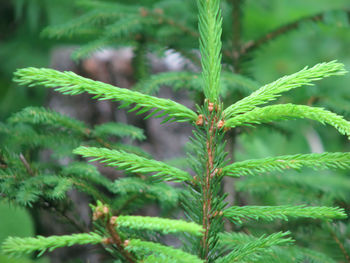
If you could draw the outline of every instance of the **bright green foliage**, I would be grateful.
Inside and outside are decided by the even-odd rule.
[[[308,167],[312,168],[316,170],[322,169],[337,168],[346,169],[350,167],[350,153],[325,153],[319,154],[313,153],[315,154],[302,154],[282,156],[272,157],[262,159],[250,160],[239,162],[237,162],[227,166],[223,169],[224,173],[229,176],[235,177],[268,173],[277,171],[280,172],[286,169],[299,169],[303,167]]]
[[[116,221],[118,227],[126,227],[134,229],[141,229],[148,230],[157,231],[161,232],[165,234],[182,232],[186,232],[196,236],[200,236],[203,235],[203,229],[201,226],[191,222],[187,222],[180,220],[176,220],[160,218],[153,217],[133,216],[119,216]]]
[[[346,73],[345,69],[343,64],[333,61],[331,62],[318,64],[313,67],[308,69],[307,67],[300,71],[291,75],[286,76],[281,78],[276,81],[266,85],[254,92],[250,95],[228,107],[224,112],[226,118],[233,117],[241,113],[244,113],[254,109],[258,105],[264,104],[270,101],[275,100],[279,97],[281,93],[297,88],[304,85],[312,85],[311,82],[327,77],[335,75],[342,75]]]
[[[101,163],[105,163],[109,166],[116,167],[135,173],[140,173],[145,174],[154,173],[153,177],[160,178],[167,181],[172,181],[179,182],[193,179],[188,173],[177,168],[168,165],[159,161],[151,160],[132,154],[121,151],[114,150],[110,150],[105,148],[85,147],[80,147],[73,151],[75,154],[79,154],[85,157],[95,157],[90,161],[100,161]]]
[[[158,117],[168,114],[169,116],[165,120],[170,120],[172,117],[178,121],[192,121],[196,120],[196,115],[193,111],[182,105],[171,100],[154,97],[126,89],[122,89],[108,84],[81,77],[72,72],[61,72],[50,69],[27,68],[18,70],[15,74],[15,81],[19,82],[22,85],[34,86],[41,85],[52,88],[65,94],[76,95],[85,92],[94,95],[94,98],[98,98],[101,100],[109,99],[119,101],[123,101],[125,107],[133,103],[137,105],[130,111],[139,110],[139,113],[143,113],[150,110],[155,109],[149,116],[156,114],[163,111]],[[140,110],[141,106],[144,108]]]
[[[271,251],[271,247],[283,245],[288,245],[292,243],[293,239],[285,237],[291,233],[289,232],[278,232],[268,236],[264,235],[256,239],[250,240],[241,245],[236,245],[233,251],[227,255],[217,260],[217,262],[227,263],[232,262],[254,262],[265,254]],[[226,234],[226,242],[230,241],[228,245],[233,248],[234,246],[231,244],[245,238],[248,239],[252,239],[251,237],[249,238],[241,234],[239,235],[235,234],[229,235],[231,234]]]
[[[220,0],[213,0],[209,1],[205,0],[199,0],[197,1],[199,12],[199,21],[198,25],[200,37],[199,44],[201,55],[203,82],[203,90],[206,98],[213,102],[217,102],[220,89],[221,58],[221,46],[222,20],[220,6]]]
[[[97,244],[103,242],[103,237],[95,233],[84,233],[82,234],[76,234],[61,236],[55,236],[47,237],[39,236],[35,238],[22,238],[10,237],[3,243],[2,248],[6,253],[13,254],[28,254],[36,251],[40,251],[41,256],[46,250],[51,251],[57,248],[61,247],[77,245],[90,244]]]
[[[321,108],[311,107],[303,105],[285,104],[275,105],[258,108],[230,119],[225,123],[225,127],[232,127],[255,124],[265,123],[273,121],[280,120],[298,118],[308,118],[322,123],[323,124],[328,124],[334,127],[342,134],[350,136],[350,122],[346,121],[343,117],[329,111],[327,111]]]
[[[195,256],[180,250],[165,246],[155,243],[151,242],[143,241],[136,239],[132,239],[127,242],[126,249],[142,255],[142,254],[147,255],[151,253],[156,255],[156,257],[163,258],[172,262],[183,263],[191,262],[196,263],[203,263],[204,261]],[[155,262],[160,262],[158,261],[152,261]]]
[[[264,220],[271,221],[277,219],[286,220],[287,222],[289,217],[296,218],[300,217],[305,218],[321,219],[325,220],[338,218],[337,219],[347,218],[343,208],[323,207],[307,207],[302,205],[300,206],[247,206],[241,207],[235,206],[228,208],[223,211],[225,217],[226,217],[233,221],[233,222],[242,223],[242,220],[247,220],[251,219],[258,220]]]

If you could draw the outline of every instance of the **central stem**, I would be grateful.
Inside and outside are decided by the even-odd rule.
[[[209,138],[206,143],[208,157],[207,158],[206,169],[205,182],[202,186],[203,200],[203,226],[205,230],[202,241],[202,246],[204,250],[206,261],[208,258],[209,248],[208,241],[211,219],[211,204],[212,198],[211,187],[211,183],[212,173],[214,165],[213,161],[215,152],[213,148],[213,121],[212,122],[209,131],[208,137]]]
[[[220,184],[218,173],[216,155],[217,154],[216,147],[216,138],[218,130],[218,122],[220,119],[217,112],[212,103],[209,103],[208,108],[208,112],[204,126],[206,133],[206,138],[207,138],[205,147],[207,155],[205,159],[205,173],[202,179],[201,191],[202,193],[202,224],[205,231],[201,241],[202,253],[202,257],[206,262],[210,262],[211,258],[209,257],[210,251],[213,247],[217,238],[216,231],[213,227],[213,220],[219,220],[216,216],[219,211],[217,211],[217,207],[215,201],[215,196],[219,194],[218,191]],[[215,221],[214,226],[218,225]]]

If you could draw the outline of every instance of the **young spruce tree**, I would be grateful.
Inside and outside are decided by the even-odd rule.
[[[93,137],[100,144],[96,146],[81,146],[72,151],[76,154],[131,173],[151,177],[150,185],[170,181],[181,183],[184,187],[182,204],[187,221],[182,220],[125,215],[125,211],[116,210],[110,207],[108,198],[99,198],[99,192],[93,191],[96,204],[92,205],[95,228],[93,232],[61,236],[26,238],[9,237],[2,246],[4,251],[10,254],[31,253],[35,251],[42,253],[61,247],[79,244],[99,244],[103,246],[121,262],[297,262],[307,262],[307,257],[319,262],[328,262],[320,253],[294,245],[289,231],[266,234],[258,237],[242,232],[224,232],[224,221],[228,220],[238,226],[249,220],[265,221],[284,220],[291,218],[308,218],[326,221],[347,218],[343,208],[334,207],[297,205],[265,206],[229,206],[224,200],[226,196],[222,189],[222,181],[225,176],[235,177],[252,176],[268,172],[309,167],[316,169],[343,168],[350,168],[350,153],[331,153],[290,155],[231,163],[225,148],[225,134],[231,129],[242,126],[249,126],[288,119],[306,118],[330,125],[344,135],[350,136],[350,123],[342,117],[322,108],[290,104],[263,105],[277,99],[282,93],[333,75],[341,75],[345,73],[343,65],[334,61],[315,65],[261,87],[246,97],[225,108],[220,98],[221,78],[221,42],[222,20],[219,0],[198,0],[199,20],[199,42],[202,70],[202,88],[205,98],[195,111],[173,101],[87,79],[70,72],[60,72],[50,69],[27,68],[18,70],[15,74],[15,80],[22,85],[48,87],[69,95],[74,95],[86,92],[101,100],[113,100],[123,102],[122,107],[134,106],[131,110],[157,117],[164,117],[164,122],[190,122],[194,128],[188,160],[192,169],[191,173],[141,155],[113,148],[107,142],[103,142],[95,131],[88,130],[81,124],[43,109],[28,109],[16,116],[22,118],[22,122],[52,124],[79,132],[84,139]],[[183,242],[181,248],[174,248],[162,243],[156,233],[179,235]],[[1,174],[2,189],[9,190],[10,180],[17,179],[7,168],[9,156],[0,162],[4,170]],[[22,170],[30,174],[34,185],[41,180],[46,181],[47,175],[36,176],[23,155],[17,165],[22,165]],[[77,167],[76,177],[82,177],[87,174],[98,183],[109,189],[118,184],[118,180],[112,183],[99,176],[92,177],[90,173],[82,174],[82,167]],[[60,189],[68,189],[60,184],[64,180],[64,176],[53,179],[55,186],[49,193],[53,195]],[[142,184],[139,178],[131,177],[124,183],[136,188]],[[99,129],[113,134],[115,127],[111,126]],[[34,196],[40,196],[40,188]],[[11,196],[11,191],[6,191],[6,195]]]

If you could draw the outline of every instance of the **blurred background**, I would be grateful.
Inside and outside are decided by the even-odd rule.
[[[94,42],[101,39],[102,29],[112,23],[107,19],[94,24],[96,32],[74,31],[60,34],[59,27],[82,17],[92,10],[99,11],[100,5],[89,4],[85,1],[57,0],[1,0],[0,8],[0,121],[4,122],[14,113],[28,106],[45,106],[93,125],[113,121],[127,122],[144,129],[148,140],[138,145],[158,159],[175,159],[180,163],[187,140],[191,133],[191,127],[179,125],[166,125],[160,129],[160,120],[143,120],[139,117],[127,115],[124,110],[118,110],[115,103],[93,101],[87,96],[66,97],[42,88],[21,87],[12,81],[14,70],[25,67],[50,67],[60,70],[70,70],[87,77],[116,85],[123,88],[130,88],[155,73],[185,70],[200,71],[197,63],[184,54],[190,51],[196,55],[198,42],[194,35],[149,23],[137,28],[125,28],[131,34],[119,34],[116,43]],[[350,69],[350,4],[348,0],[293,0],[232,1],[222,1],[224,22],[223,35],[223,48],[226,52],[223,56],[224,69],[250,78],[258,86],[271,82],[282,76],[321,62],[336,60],[343,63]],[[287,174],[283,182],[277,181],[274,175],[264,181],[246,180],[237,182],[227,181],[225,187],[231,194],[230,202],[242,204],[286,204],[306,202],[310,204],[337,205],[350,209],[350,180],[348,172],[339,172],[341,179],[335,177],[333,172],[308,172]],[[349,152],[349,144],[346,138],[330,128],[305,121],[290,121],[260,128],[235,131],[229,139],[234,160],[289,154],[330,151]],[[324,107],[350,119],[350,74],[317,82],[315,86],[298,89],[281,98],[279,102],[290,102]],[[110,4],[120,3],[137,10],[140,17],[144,17],[147,9],[165,18],[182,23],[196,32],[196,6],[193,0],[171,1],[150,0],[146,1],[115,1],[104,1]],[[8,235],[27,236],[38,234],[37,223],[25,209],[1,201],[0,206],[0,243]],[[333,234],[312,234],[315,230],[305,222],[300,225],[285,225],[286,229],[294,228],[300,230],[300,236],[306,235],[317,243],[321,243],[317,249],[322,251],[324,246],[330,249],[329,255],[339,262],[349,262],[349,242],[350,226],[346,221],[334,226],[342,240],[342,245],[327,238]],[[260,45],[248,55],[235,60],[235,49],[262,37],[278,28],[282,28],[281,33]],[[197,95],[187,91],[170,89],[169,85],[160,89],[159,96],[173,99],[194,108],[191,96]],[[225,98],[225,103],[231,103],[249,93],[235,84],[231,89],[230,98]],[[31,259],[9,259],[0,254],[0,262],[31,262]],[[317,195],[313,194],[315,181],[319,182]],[[281,185],[287,183],[295,188],[282,189]],[[261,232],[271,226],[260,225]],[[46,221],[46,229],[53,227]],[[116,13],[129,11],[116,9]],[[305,186],[297,185],[301,180]],[[142,63],[139,59],[145,59],[146,63]],[[49,262],[45,258],[39,262]],[[333,175],[334,181],[328,181]],[[233,19],[236,14],[240,19]],[[159,213],[155,210],[148,213]]]

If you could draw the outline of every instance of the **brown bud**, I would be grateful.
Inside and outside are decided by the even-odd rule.
[[[104,238],[102,241],[102,243],[107,245],[112,244],[113,244],[113,242],[112,238]]]
[[[163,9],[159,8],[155,8],[154,11],[154,13],[161,15],[165,14],[164,13]]]
[[[109,207],[107,206],[103,206],[103,207],[102,211],[104,215],[105,213],[105,215],[109,213]]]
[[[222,120],[220,120],[217,125],[217,126],[220,130],[224,125],[226,123]]]
[[[209,102],[208,107],[209,112],[212,112],[214,109],[214,103]]]
[[[129,240],[125,240],[124,242],[124,246],[127,247],[129,245],[130,241]]]
[[[116,225],[117,219],[119,217],[115,216],[112,216],[110,219],[110,224],[112,225]]]
[[[141,7],[140,10],[139,10],[142,17],[146,17],[148,14],[148,12],[145,8]]]
[[[93,214],[93,221],[95,221],[99,219],[105,215],[101,212],[102,211],[96,210]]]
[[[221,211],[215,211],[215,213],[211,216],[215,217],[219,215],[220,216],[224,215],[223,214],[223,212]]]
[[[198,117],[197,122],[196,120],[196,125],[200,126],[203,125],[203,116],[201,113]]]

